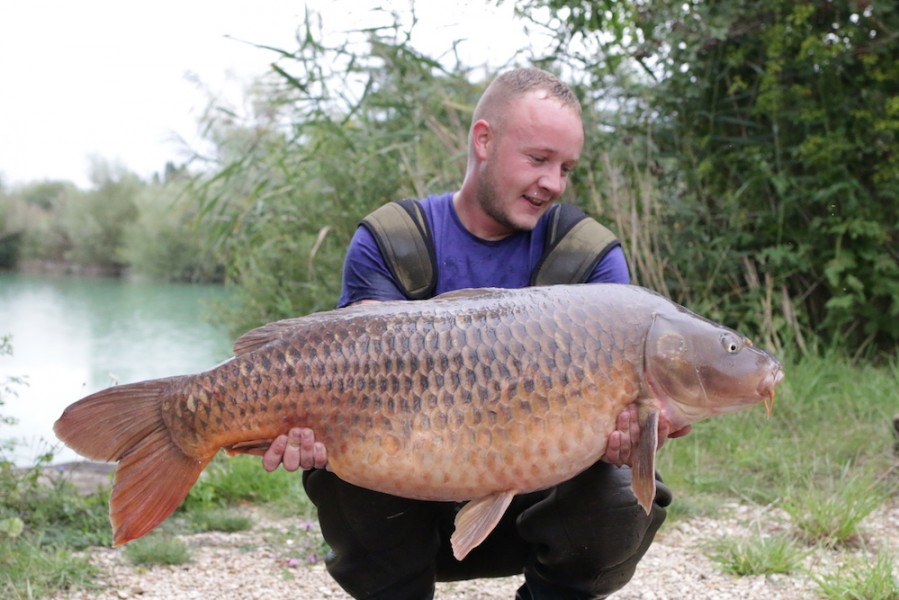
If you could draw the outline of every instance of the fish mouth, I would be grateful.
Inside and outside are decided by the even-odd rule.
[[[760,383],[758,389],[759,395],[763,397],[767,416],[770,418],[773,411],[776,386],[781,382],[784,377],[783,369],[779,365],[771,371],[767,375]]]

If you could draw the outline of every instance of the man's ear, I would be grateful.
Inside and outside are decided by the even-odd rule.
[[[489,123],[485,119],[480,119],[472,125],[472,149],[478,159],[484,162],[487,158],[489,144],[495,141],[494,131]]]

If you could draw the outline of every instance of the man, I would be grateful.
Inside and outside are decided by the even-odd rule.
[[[651,513],[646,515],[630,492],[629,453],[640,435],[634,408],[621,413],[602,460],[570,480],[548,490],[516,496],[497,528],[461,562],[454,559],[448,544],[458,503],[407,500],[349,485],[326,470],[327,452],[308,429],[296,429],[276,439],[262,460],[266,469],[312,469],[303,474],[306,491],[318,508],[323,535],[333,550],[326,565],[337,582],[355,598],[432,599],[435,581],[524,574],[525,582],[515,596],[521,600],[602,598],[626,585],[662,522],[671,494],[661,482]],[[475,110],[469,134],[469,158],[463,184],[458,192],[430,197],[420,202],[431,234],[437,274],[434,294],[470,287],[525,287],[543,255],[549,209],[563,193],[583,147],[584,137],[578,100],[555,76],[537,69],[517,69],[499,76],[484,93]],[[369,227],[359,227],[347,252],[340,306],[368,302],[406,299],[403,288]],[[620,246],[614,243],[598,260],[584,281],[628,283],[630,277]],[[658,439],[686,434],[687,429],[669,434],[667,423],[662,423]]]

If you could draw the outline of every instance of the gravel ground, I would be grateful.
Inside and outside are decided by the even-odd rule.
[[[127,560],[122,549],[93,549],[89,555],[103,573],[94,590],[73,592],[55,597],[59,600],[110,600],[133,599],[151,600],[196,599],[261,600],[282,597],[340,599],[349,597],[331,580],[321,563],[307,564],[302,558],[309,553],[306,543],[314,531],[297,536],[297,520],[273,520],[256,512],[252,531],[237,533],[207,533],[182,536],[192,551],[192,562],[176,567],[135,567]],[[641,563],[632,582],[612,597],[616,600],[669,600],[691,598],[710,600],[793,600],[815,598],[816,585],[811,575],[827,575],[845,572],[847,561],[864,555],[861,549],[836,551],[820,549],[810,553],[803,563],[802,574],[738,577],[723,574],[707,556],[709,543],[723,539],[750,539],[788,531],[786,516],[761,508],[734,504],[723,506],[717,518],[696,518],[665,526]],[[899,498],[894,498],[862,523],[863,541],[860,547],[899,558]],[[511,599],[522,580],[518,577],[438,584],[437,600],[472,600]],[[894,574],[899,577],[899,568],[894,567]]]

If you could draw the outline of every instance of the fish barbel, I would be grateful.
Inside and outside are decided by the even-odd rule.
[[[515,494],[544,489],[571,478],[601,458],[619,412],[636,402],[641,429],[632,478],[635,497],[648,513],[655,494],[654,465],[659,417],[663,415],[675,429],[708,417],[764,402],[770,411],[775,388],[783,376],[781,363],[734,331],[703,318],[653,292],[636,286],[604,284],[457,291],[426,301],[372,303],[274,322],[251,331],[235,341],[233,358],[205,372],[118,386],[92,394],[68,407],[55,425],[56,436],[77,452],[94,460],[119,461],[109,506],[115,546],[143,536],[176,509],[217,451],[256,452],[293,427],[310,427],[328,451],[328,468],[349,483],[395,495],[428,500],[469,501],[458,515],[452,544],[459,559],[488,536]]]

